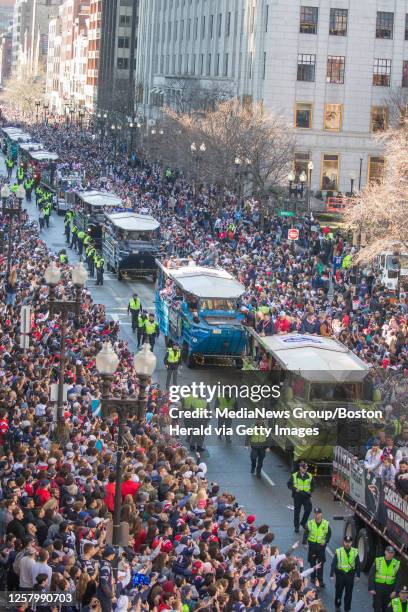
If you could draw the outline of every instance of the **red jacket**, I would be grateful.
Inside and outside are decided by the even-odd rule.
[[[105,496],[104,501],[109,511],[112,512],[114,511],[114,507],[115,489],[116,488],[115,483],[108,483],[106,486],[106,492]]]
[[[49,490],[38,487],[35,492],[36,496],[40,499],[39,500],[42,507],[51,497],[51,494]]]
[[[140,486],[140,482],[135,482],[131,480],[127,480],[122,483],[121,494],[122,492],[122,502],[126,496],[130,494],[130,495],[134,496],[137,492]]]

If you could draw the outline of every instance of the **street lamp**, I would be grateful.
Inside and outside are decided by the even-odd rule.
[[[356,176],[354,172],[350,172],[350,176],[349,174],[350,180],[350,195],[353,196],[354,192],[354,184],[356,177]]]
[[[83,120],[85,116],[85,110],[81,108],[78,113],[79,117],[80,127],[82,131],[83,124]]]
[[[57,408],[57,413],[56,438],[59,442],[63,442],[68,438],[68,434],[63,412],[65,372],[66,358],[65,351],[67,322],[69,313],[74,313],[76,322],[79,321],[81,302],[81,289],[85,285],[88,275],[82,263],[75,266],[72,271],[72,280],[76,289],[75,296],[75,300],[55,300],[55,289],[61,279],[61,272],[53,260],[45,271],[44,276],[49,289],[49,310],[50,316],[57,315],[61,315],[60,338],[60,357]]]
[[[4,184],[1,189],[1,191],[0,193],[3,205],[4,208],[6,205],[7,200],[10,196],[11,195],[11,191],[8,185],[9,184]]]
[[[41,104],[41,100],[36,99],[38,100],[35,101],[36,111],[36,123],[40,122],[39,121],[39,111]]]
[[[308,180],[307,201],[307,211],[310,212],[310,208],[311,190],[311,186],[312,172],[314,168],[314,165],[312,161],[309,161],[307,166],[308,170]]]
[[[110,389],[113,378],[119,364],[119,359],[114,351],[110,342],[105,342],[101,350],[96,357],[96,367],[102,378],[103,388],[101,406],[103,415],[116,413],[118,417],[118,429],[115,474],[115,492],[112,537],[112,543],[116,548],[116,554],[113,569],[115,579],[117,579],[119,558],[118,549],[121,543],[121,523],[120,519],[122,502],[122,464],[124,431],[126,419],[130,416],[137,416],[140,421],[144,415],[147,397],[146,392],[147,385],[156,367],[157,361],[148,344],[144,344],[141,350],[134,358],[134,366],[139,382],[139,390],[138,397],[127,397],[115,398],[110,396]]]
[[[303,199],[304,187],[305,183],[307,180],[307,176],[305,172],[306,171],[302,171],[301,175],[300,173],[299,179],[301,184],[301,196]]]
[[[19,203],[19,208],[21,212],[22,209],[22,203],[26,196],[26,191],[23,185],[21,184],[20,184],[17,189],[16,194],[17,199]]]
[[[44,113],[44,122],[46,125],[47,121],[47,117],[49,109],[49,102],[45,101],[43,105]]]
[[[289,190],[289,195],[292,195],[292,187],[294,180],[295,182],[296,177],[294,172],[292,171],[288,174]]]

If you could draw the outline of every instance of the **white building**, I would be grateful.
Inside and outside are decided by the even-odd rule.
[[[175,102],[188,85],[224,89],[228,87],[233,95],[238,95],[246,103],[262,101],[266,110],[270,108],[279,113],[295,128],[297,140],[295,166],[297,176],[313,161],[311,181],[313,190],[349,191],[352,178],[355,188],[378,175],[383,168],[382,145],[373,138],[373,132],[383,129],[388,122],[387,99],[391,91],[408,85],[408,0],[140,0],[139,40],[136,69],[136,83],[143,82],[143,103],[150,109]]]

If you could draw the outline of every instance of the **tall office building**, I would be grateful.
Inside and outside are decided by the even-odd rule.
[[[270,109],[279,114],[295,128],[296,140],[295,169],[297,177],[313,161],[312,188],[316,191],[349,191],[352,179],[356,187],[380,175],[383,167],[382,146],[374,136],[386,127],[389,120],[388,98],[391,91],[398,95],[408,84],[408,0],[402,0],[183,0],[141,0],[139,12],[140,18],[136,81],[143,83],[143,103],[147,112],[156,113],[162,104],[174,104],[186,88],[186,82],[190,88],[228,89],[248,104],[262,102],[266,111]]]

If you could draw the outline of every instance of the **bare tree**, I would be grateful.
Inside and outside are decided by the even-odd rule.
[[[231,98],[233,94],[230,83],[220,84],[212,82],[208,87],[202,86],[198,79],[194,79],[189,76],[184,77],[174,77],[166,82],[166,85],[162,88],[167,99],[167,103],[177,114],[189,114],[202,109],[214,109],[216,105]]]
[[[386,163],[383,176],[376,182],[371,182],[357,198],[356,204],[349,209],[346,220],[350,229],[358,233],[364,232],[366,239],[365,247],[361,249],[356,259],[356,263],[371,261],[384,250],[408,250],[408,217],[407,213],[408,199],[408,119],[405,119],[399,128],[390,131],[382,137],[385,144]]]
[[[408,89],[400,87],[398,88],[391,89],[384,101],[384,102],[388,109],[389,121],[391,126],[396,127],[400,125],[407,116],[408,102]]]
[[[20,110],[26,118],[33,118],[35,113],[35,101],[43,98],[45,87],[45,73],[39,75],[35,76],[26,76],[22,78],[12,75],[6,82],[4,89],[1,91],[0,98],[3,102]]]

